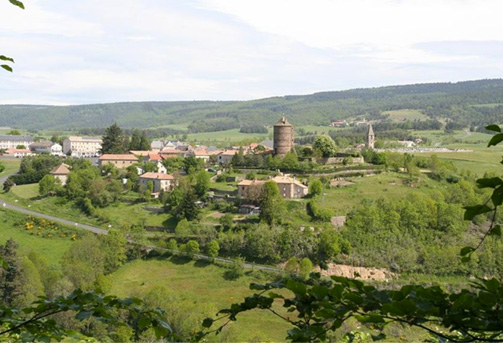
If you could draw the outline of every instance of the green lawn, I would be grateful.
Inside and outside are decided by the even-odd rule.
[[[123,266],[111,275],[112,288],[110,293],[120,296],[128,296],[137,295],[148,291],[156,286],[163,285],[174,292],[181,301],[193,304],[201,304],[202,308],[213,308],[215,313],[220,309],[227,307],[232,303],[242,301],[245,296],[253,294],[249,287],[250,282],[267,282],[263,280],[257,280],[249,276],[245,276],[235,280],[225,280],[224,275],[225,269],[214,265],[191,261],[186,261],[178,258],[174,260],[137,260]],[[285,323],[269,312],[255,310],[239,316],[237,322],[232,324],[233,329],[237,331],[239,341],[248,341],[259,336],[260,341],[284,341],[288,327]]]
[[[33,250],[40,254],[49,264],[59,264],[60,261],[63,255],[68,249],[73,242],[71,239],[55,238],[45,238],[32,234],[25,230],[26,215],[20,214],[13,211],[0,208],[0,241],[3,245],[9,238],[13,239],[19,244],[21,253],[27,253],[31,250]]]
[[[0,163],[1,163],[5,166],[5,170],[2,172],[0,172],[0,177],[4,176],[5,175],[13,173],[18,171],[21,160],[22,159],[14,159],[0,158]]]
[[[34,184],[19,185],[11,188],[10,192],[11,192],[16,196],[23,199],[29,199],[37,197],[39,195],[38,190],[39,190],[38,183]]]
[[[364,199],[371,199],[375,200],[383,197],[389,199],[399,199],[403,197],[407,194],[419,191],[429,192],[431,186],[438,186],[438,183],[430,179],[425,175],[421,175],[413,188],[407,185],[402,182],[407,179],[407,175],[400,173],[385,173],[373,176],[348,178],[356,184],[338,188],[336,187],[325,190],[325,195],[321,199],[322,206],[333,210],[336,215],[345,215],[349,212]]]

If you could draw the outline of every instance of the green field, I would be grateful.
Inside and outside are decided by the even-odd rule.
[[[1,163],[5,166],[5,170],[2,172],[0,172],[0,177],[4,176],[5,175],[13,173],[18,171],[21,160],[22,159],[14,159],[0,158],[0,163]]]
[[[111,275],[112,288],[111,293],[120,296],[133,296],[147,292],[156,286],[163,285],[175,294],[181,302],[200,305],[201,309],[209,309],[214,315],[218,310],[229,306],[233,303],[242,301],[245,296],[253,294],[249,287],[250,282],[266,282],[246,275],[236,280],[225,280],[224,275],[225,269],[214,265],[175,258],[176,259],[150,260],[137,260],[125,265]],[[284,341],[288,327],[284,322],[268,312],[256,310],[239,316],[239,320],[231,325],[237,334],[237,340],[244,341],[256,340],[261,341]]]
[[[389,118],[393,121],[398,122],[407,121],[422,120],[426,120],[429,118],[419,110],[411,109],[400,109],[402,110],[385,111],[381,113],[384,115],[389,115]]]
[[[16,196],[19,198],[25,199],[29,199],[37,197],[39,195],[38,191],[39,187],[37,182],[36,184],[32,184],[20,185],[12,187],[10,191],[11,192]]]
[[[233,129],[229,130],[212,132],[204,132],[198,133],[188,134],[188,141],[208,145],[223,145],[221,143],[226,143],[222,146],[227,146],[246,140],[252,142],[259,142],[263,140],[269,139],[270,134],[247,133],[243,133],[239,132],[239,129]]]
[[[49,264],[59,264],[60,261],[63,255],[73,242],[71,239],[53,238],[43,238],[27,232],[24,227],[27,216],[13,211],[0,208],[0,242],[3,244],[10,238],[14,239],[20,246],[21,254],[27,253],[31,250],[33,250],[40,254]]]

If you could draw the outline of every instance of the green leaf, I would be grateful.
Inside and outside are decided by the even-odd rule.
[[[503,142],[503,134],[501,133],[497,133],[499,134],[494,135],[491,139],[488,144],[488,147],[499,144],[502,140]]]
[[[312,287],[311,291],[318,299],[322,299],[327,296],[329,291],[327,287],[322,286],[318,285],[316,285]]]
[[[143,329],[150,325],[150,320],[146,317],[141,317],[138,322],[138,327],[139,329]]]
[[[463,247],[460,252],[460,255],[463,256],[467,255],[476,250],[472,247],[466,246],[467,247]]]
[[[494,190],[492,195],[491,198],[492,201],[495,206],[499,206],[503,204],[503,187],[500,186]]]
[[[24,5],[21,1],[15,0],[9,0],[11,4],[12,4],[22,9],[25,9]]]
[[[477,205],[475,206],[470,206],[464,207],[465,211],[464,216],[464,220],[471,220],[477,215],[489,212],[493,209],[485,205]]]
[[[503,184],[503,180],[501,178],[497,177],[492,177],[494,178],[489,178],[477,179],[476,181],[478,185],[479,188],[495,188],[498,186]]]
[[[369,316],[362,316],[358,315],[354,317],[359,321],[359,322],[363,324],[368,323],[383,323],[385,322],[382,316],[373,314]]]
[[[251,283],[249,286],[250,290],[263,290],[267,288],[264,285],[255,283]]]
[[[500,225],[495,225],[489,232],[488,234],[492,236],[501,236],[502,233],[502,229]]]
[[[499,132],[501,133],[501,128],[497,125],[493,124],[493,125],[486,126],[485,129],[490,131]]]
[[[205,328],[210,328],[212,325],[214,321],[212,318],[205,318],[203,321],[202,326]]]
[[[14,59],[12,58],[6,57],[8,56],[0,55],[0,60],[13,62],[14,64]]]
[[[293,280],[288,280],[287,285],[287,289],[291,290],[293,292],[297,295],[305,295],[307,291],[306,285],[303,284],[299,282],[291,281]]]
[[[94,311],[81,311],[74,317],[77,319],[81,321],[90,317],[93,315]]]
[[[11,72],[13,71],[11,67],[7,65],[0,65],[0,67],[10,72]]]

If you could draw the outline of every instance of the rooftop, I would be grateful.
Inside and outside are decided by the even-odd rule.
[[[51,170],[50,174],[55,175],[67,175],[70,173],[69,166],[63,163]]]
[[[134,161],[138,161],[138,159],[135,155],[131,154],[104,154],[99,157],[99,160],[121,160]]]
[[[167,180],[173,180],[175,179],[174,176],[167,174],[151,172],[148,172],[141,175],[140,178],[147,179]]]
[[[13,141],[22,142],[29,141],[33,141],[33,137],[31,136],[13,135],[0,135],[0,141]]]

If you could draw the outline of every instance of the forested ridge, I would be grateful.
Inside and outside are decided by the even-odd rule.
[[[276,122],[279,116],[286,115],[294,125],[327,125],[333,120],[353,118],[360,116],[368,119],[381,118],[384,111],[404,109],[417,109],[433,119],[448,118],[457,126],[478,129],[489,123],[503,121],[503,79],[492,79],[451,83],[433,83],[360,89],[331,92],[323,92],[307,95],[275,97],[249,101],[197,101],[135,102],[66,106],[22,105],[0,105],[0,125],[38,130],[42,129],[65,130],[106,127],[114,122],[125,128],[154,128],[176,124],[188,125],[188,132],[199,132],[224,130],[257,124],[272,125]]]

